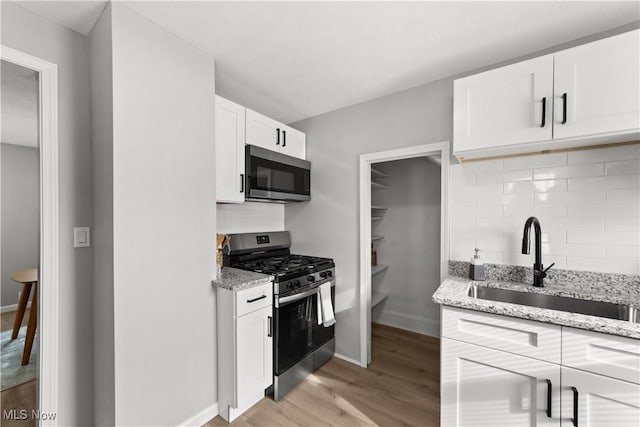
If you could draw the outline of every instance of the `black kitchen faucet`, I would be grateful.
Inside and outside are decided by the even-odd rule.
[[[546,276],[546,272],[556,263],[552,263],[545,271],[541,259],[541,227],[538,219],[532,216],[527,219],[525,223],[522,244],[522,254],[530,254],[530,247],[529,232],[533,223],[535,238],[535,262],[533,268],[533,285],[537,287],[544,287],[543,280]]]

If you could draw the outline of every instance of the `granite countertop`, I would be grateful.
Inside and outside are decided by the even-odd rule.
[[[274,277],[270,275],[228,267],[222,267],[222,271],[221,277],[212,281],[213,286],[230,290],[237,291],[254,287],[268,283],[273,281]]]
[[[535,287],[528,283],[516,282],[499,279],[510,278],[511,274],[505,274],[505,268],[514,271],[507,266],[493,266],[487,281],[474,281],[463,276],[468,270],[468,263],[451,262],[448,276],[433,296],[434,302],[446,305],[538,321],[640,339],[640,324],[625,321],[509,303],[473,298],[467,295],[470,285],[475,284],[481,286],[507,289],[528,292],[629,305],[640,308],[640,281],[637,276],[615,275],[605,275],[595,276],[591,273],[573,272],[565,270],[556,272],[557,276],[564,279],[563,283],[559,280],[551,280],[541,288]]]

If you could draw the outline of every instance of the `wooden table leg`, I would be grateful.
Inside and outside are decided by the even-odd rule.
[[[23,283],[23,287],[18,304],[16,316],[14,320],[13,330],[11,340],[16,339],[19,333],[19,331],[24,315],[28,301],[29,296],[31,288],[33,283]]]
[[[34,285],[34,290],[32,300],[32,304],[28,322],[27,331],[23,353],[22,360],[22,365],[25,365],[29,363],[30,356],[35,334],[36,330],[37,322],[37,301],[38,303],[37,294],[38,294],[37,283],[35,287]]]

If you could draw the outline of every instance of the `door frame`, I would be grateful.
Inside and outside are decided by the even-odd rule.
[[[449,250],[449,224],[448,215],[450,199],[448,193],[448,183],[450,160],[450,141],[445,141],[409,147],[365,154],[360,155],[359,162],[359,171],[360,247],[360,363],[361,367],[367,367],[371,360],[371,227],[371,166],[375,163],[428,156],[436,154],[441,155],[441,233],[440,256],[440,283],[446,278],[448,270]]]
[[[0,59],[39,72],[39,119],[40,217],[40,247],[38,323],[38,347],[39,351],[38,364],[37,400],[40,413],[56,413],[56,417],[38,420],[39,426],[57,426],[58,412],[58,362],[59,268],[59,183],[58,136],[58,65],[4,45],[0,45]]]

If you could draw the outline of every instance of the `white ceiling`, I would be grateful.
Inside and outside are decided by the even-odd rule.
[[[509,2],[214,2],[149,1],[145,2],[126,2],[130,7],[214,56],[216,60],[216,90],[220,94],[284,122],[292,122],[428,82],[504,61],[632,22],[640,19],[640,2],[584,2],[562,1]],[[104,1],[81,6],[74,2],[50,3],[28,2],[29,8],[62,24],[86,34],[103,8]]]
[[[38,76],[37,72],[22,67],[2,60],[1,65],[1,85],[0,89],[1,97],[1,115],[0,119],[1,127],[0,142],[33,147],[38,147]]]

